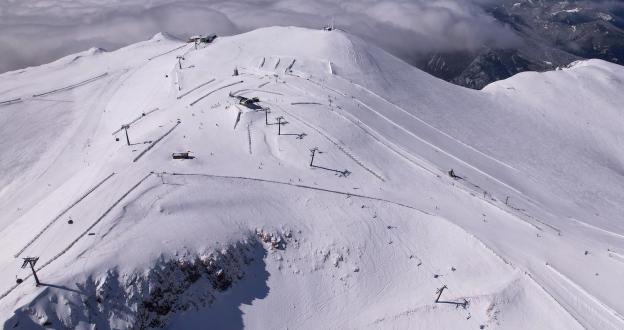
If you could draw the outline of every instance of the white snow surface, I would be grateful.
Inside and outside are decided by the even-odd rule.
[[[110,328],[319,329],[407,328],[422,329],[624,329],[624,148],[624,67],[598,60],[583,61],[564,69],[543,73],[523,73],[475,92],[443,82],[344,32],[275,27],[224,38],[198,48],[163,35],[110,53],[95,48],[46,65],[0,74],[0,320],[5,328]],[[29,269],[20,269],[23,257],[40,257],[36,265],[42,285],[36,288]],[[261,109],[247,108],[232,96],[259,97]],[[172,159],[172,153],[189,152],[193,159]],[[316,147],[314,167],[310,167],[311,149]],[[436,290],[446,285],[438,303]],[[123,124],[129,124],[127,146]],[[279,137],[277,120],[284,122]]]

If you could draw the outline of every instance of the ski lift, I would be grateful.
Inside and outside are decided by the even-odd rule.
[[[31,270],[35,280],[36,286],[38,286],[41,284],[38,277],[34,266],[37,262],[39,258],[40,257],[27,257],[23,258],[23,263],[21,267],[23,269],[29,266]],[[17,282],[20,283],[18,278]]]
[[[213,33],[206,36],[200,35],[195,35],[188,38],[187,43],[212,43],[217,37],[217,35]]]

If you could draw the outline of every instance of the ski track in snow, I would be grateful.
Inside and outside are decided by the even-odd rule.
[[[121,128],[118,129],[111,134],[113,136],[120,132],[123,128],[123,126],[127,126],[131,127],[132,125],[136,123],[142,119],[146,117],[150,114],[156,111],[160,110],[160,108],[155,108],[151,110],[143,113],[128,123],[124,125],[121,125]]]
[[[359,160],[353,153],[348,150],[346,146],[336,141],[327,134],[314,125],[312,125],[300,117],[295,115],[291,112],[287,111],[277,104],[273,104],[273,106],[279,107],[280,111],[281,111],[291,116],[306,126],[312,129],[318,133],[335,146],[343,153],[348,157],[354,161],[357,165],[377,178],[383,182],[385,182],[385,180],[382,176]]]
[[[64,248],[50,259],[36,269],[38,272],[56,260],[61,256],[69,251],[81,238],[85,236],[99,223],[118,205],[130,194],[146,181],[149,177],[155,174],[160,176],[164,175],[196,177],[203,177],[217,179],[250,181],[274,184],[283,185],[299,188],[335,194],[349,197],[353,197],[371,200],[388,203],[414,210],[427,215],[432,215],[426,211],[402,203],[381,198],[324,188],[266,179],[240,176],[229,176],[208,174],[186,173],[151,172],[142,178],[113,203],[109,208],[88,227]],[[0,300],[12,292],[19,285],[14,285],[0,295]],[[109,177],[93,188],[85,195],[75,203],[72,207],[86,197],[89,193],[93,191],[111,177],[114,173]],[[32,275],[27,275],[24,280],[29,279]],[[63,215],[61,213],[53,222]],[[33,241],[40,236],[38,234]]]
[[[180,120],[175,125],[164,134],[160,137],[154,141],[145,149],[137,156],[134,158],[133,162],[136,162],[142,157],[150,150],[159,142],[167,136],[181,124]]]
[[[368,196],[359,194],[330,189],[299,184],[267,179],[239,176],[231,176],[210,174],[198,173],[178,173],[174,172],[170,173],[164,172],[155,172],[163,175],[182,176],[198,176],[221,179],[240,180],[244,180],[268,183],[283,185],[318,191],[331,193],[351,197],[355,197],[388,203],[414,210],[426,215],[433,215],[426,211],[400,202],[384,199],[384,198]]]
[[[36,271],[38,272],[45,268],[70,250],[79,240],[85,236],[100,222],[120,203],[131,193],[150,177],[154,173],[149,173],[141,179],[118,199],[99,217],[86,229],[81,233],[64,248],[50,259],[40,266],[36,267]],[[17,288],[19,284],[16,284],[0,295],[0,301],[4,298]],[[33,275],[31,274],[24,277],[24,280],[28,279]]]
[[[58,93],[67,91],[86,85],[96,81],[102,78],[103,78],[109,74],[108,72],[102,74],[95,77],[90,78],[77,83],[60,88],[38,94],[34,94],[33,97],[38,97],[45,96]]]
[[[216,79],[217,78],[213,78],[206,82],[196,86],[182,94],[178,96],[177,97],[178,100],[201,88],[215,81]]]
[[[566,295],[573,298],[575,304],[568,303],[563,299],[556,299],[559,304],[570,310],[577,310],[577,313],[570,313],[576,317],[580,317],[579,321],[584,327],[589,328],[596,324],[593,320],[588,320],[587,317],[598,317],[601,325],[603,329],[624,329],[624,317],[620,314],[586,291],[582,287],[560,272],[549,263],[546,267],[559,279],[551,281],[551,292],[559,296]],[[578,299],[583,296],[586,299]]]
[[[260,89],[256,89],[246,88],[248,89],[243,89],[232,92],[232,96],[233,94],[234,96],[248,92],[257,92],[283,96],[284,94],[272,91],[264,90]],[[266,84],[264,84],[259,86],[263,86],[269,83],[269,82],[264,83]]]
[[[187,44],[182,44],[184,45],[179,46],[167,51],[156,55],[149,58],[148,57],[148,61],[150,61],[160,57],[174,52],[187,46]]]
[[[394,126],[399,128],[409,135],[415,138],[419,141],[433,149],[441,152],[453,159],[459,162],[494,181],[519,194],[523,199],[528,200],[528,197],[524,196],[524,194],[509,186],[503,182],[484,172],[447,152],[422,138],[378,112],[365,103],[354,97],[349,98],[364,107],[390,123]],[[313,83],[321,87],[335,92],[339,95],[348,98],[347,94],[335,89],[327,87],[322,84],[309,79],[300,78]],[[524,214],[530,219],[550,228],[559,233],[560,229],[552,225],[546,223],[534,217]],[[529,221],[520,218],[518,218],[542,232],[543,229]],[[443,172],[440,168],[439,172]],[[294,76],[299,78],[298,76]]]
[[[240,84],[244,82],[243,80],[240,80],[217,88],[211,91],[190,103],[189,105],[192,106],[196,104],[202,100],[216,92],[235,85]]]
[[[113,172],[108,176],[91,188],[78,198],[78,199],[68,206],[62,211],[54,218],[39,232],[20,250],[13,256],[16,258],[18,257],[32,244],[49,228],[59,219],[74,207],[87,197],[98,188],[116,174]]]
[[[0,101],[0,106],[6,106],[18,103],[21,103],[23,100],[20,98],[14,98],[16,99],[12,99],[4,101]]]
[[[586,245],[594,251],[604,251],[603,245],[610,246],[624,237],[617,233],[576,219],[571,215],[586,219],[574,214],[568,215],[555,207],[548,209],[549,200],[534,199],[536,192],[519,183],[518,179],[534,180],[530,174],[517,170],[513,161],[509,164],[473,147],[421,118],[417,114],[393,103],[387,98],[364,86],[368,86],[365,81],[358,83],[335,75],[336,67],[349,78],[348,72],[352,67],[383,71],[387,63],[369,53],[357,51],[353,40],[347,39],[346,48],[328,47],[326,51],[341,50],[348,60],[324,56],[311,59],[296,53],[292,54],[270,50],[274,54],[257,52],[249,54],[251,60],[248,65],[275,75],[275,86],[272,90],[260,89],[273,81],[261,82],[274,76],[242,72],[246,79],[229,83],[233,64],[242,70],[245,66],[245,49],[238,45],[238,54],[230,51],[227,64],[218,64],[226,74],[210,71],[200,65],[206,63],[200,56],[202,49],[195,50],[191,47],[185,50],[184,55],[190,66],[197,68],[198,73],[190,72],[184,76],[184,85],[197,84],[181,94],[182,77],[175,76],[178,92],[172,91],[171,78],[166,80],[167,90],[163,91],[158,84],[165,85],[161,74],[159,82],[145,82],[155,84],[145,91],[133,85],[142,94],[135,99],[129,98],[112,104],[110,110],[107,106],[97,107],[97,111],[126,113],[117,117],[107,114],[102,118],[118,120],[139,109],[153,109],[132,120],[128,125],[132,125],[158,109],[167,109],[149,117],[161,120],[169,120],[176,117],[184,120],[200,120],[201,141],[211,141],[205,144],[197,144],[199,133],[191,133],[190,125],[183,126],[184,134],[174,134],[167,138],[182,122],[178,119],[177,123],[137,155],[129,165],[114,157],[119,154],[128,155],[127,149],[107,140],[93,142],[98,149],[83,149],[92,154],[84,159],[93,162],[111,162],[111,164],[97,168],[102,175],[112,173],[97,183],[66,207],[30,239],[13,257],[17,258],[25,252],[44,251],[45,262],[38,266],[37,271],[46,268],[54,270],[50,265],[62,265],[55,262],[73,248],[85,236],[119,207],[125,209],[131,202],[126,201],[127,197],[140,187],[155,174],[161,178],[165,176],[191,178],[208,178],[212,180],[249,186],[249,182],[257,182],[277,187],[281,186],[314,191],[352,198],[356,198],[391,204],[416,211],[420,214],[434,217],[455,227],[461,234],[449,237],[472,241],[476,251],[484,251],[488,255],[493,255],[497,265],[507,265],[511,268],[496,274],[510,277],[511,282],[506,282],[503,289],[495,289],[477,281],[477,275],[467,277],[474,281],[475,288],[467,286],[458,292],[472,291],[465,296],[475,299],[476,306],[485,305],[483,310],[473,306],[469,315],[491,325],[510,326],[509,322],[498,324],[498,314],[502,309],[504,322],[506,313],[518,313],[513,310],[529,306],[512,306],[518,302],[533,302],[541,299],[536,309],[543,309],[534,315],[548,314],[544,308],[555,308],[561,315],[566,313],[584,328],[624,329],[624,320],[616,294],[593,283],[581,272],[573,272],[579,265],[576,257],[566,261],[566,256],[572,256],[576,248],[582,249]],[[233,108],[238,109],[233,131],[229,129],[232,115],[225,112],[215,111],[204,112],[204,107],[197,107],[191,118],[187,109],[204,100],[211,100],[211,109],[216,109],[225,101],[231,107],[231,99],[217,92],[246,82],[258,87],[229,91],[230,95],[263,93],[262,103],[267,104],[311,129],[314,141],[329,141],[320,146],[329,146],[335,154],[329,154],[330,159],[343,161],[345,156],[353,161],[362,169],[375,177],[378,186],[369,184],[371,177],[356,175],[339,182],[332,182],[330,178],[308,170],[303,176],[305,183],[279,181],[283,174],[295,178],[303,173],[300,161],[309,146],[289,139],[267,139],[268,127],[253,126],[258,112],[245,111],[236,103]],[[445,309],[436,307],[433,303],[425,304],[417,300],[426,294],[420,291],[412,292],[414,300],[405,304],[403,297],[392,303],[395,309],[376,313],[377,301],[383,301],[388,295],[398,295],[395,291],[401,280],[381,263],[371,271],[359,273],[359,269],[346,277],[339,268],[326,270],[322,275],[335,280],[338,276],[344,283],[344,287],[351,289],[356,278],[379,282],[383,278],[383,282],[365,296],[370,302],[361,306],[359,312],[371,312],[372,320],[360,320],[352,326],[357,327],[366,324],[400,327],[400,322],[411,322],[413,317],[431,314],[444,315]],[[102,198],[99,192],[108,180],[115,175],[124,179],[124,193],[119,196],[115,194],[104,198],[101,209],[97,208],[99,216],[83,230],[83,226],[74,226],[71,237],[59,237],[49,233],[48,229],[75,206],[80,205],[77,209],[89,209],[90,205],[86,198],[96,191],[95,198]],[[382,245],[389,239],[393,249],[387,256],[405,258],[427,259],[427,250],[411,239],[410,233],[392,229],[392,219],[378,218],[375,209],[375,216],[370,222],[360,219],[356,222],[369,232],[368,241]],[[124,69],[107,69],[112,73],[124,71],[115,81],[107,79],[107,90],[112,89],[112,94],[99,91],[88,100],[87,106],[94,106],[99,99],[103,101],[121,90],[125,82],[132,78],[142,79],[149,73],[161,72],[160,64],[169,71],[174,61],[174,53],[188,45],[184,44],[162,52],[163,46],[157,49],[157,54]],[[437,211],[438,200],[434,201],[436,212],[423,201],[418,201],[404,191],[391,191],[405,178],[419,178],[439,190],[419,192],[416,198],[437,198],[448,204],[444,198],[457,199],[457,206],[466,208],[467,217],[474,217],[479,214],[494,213],[493,226],[479,223],[481,219],[475,219],[482,227],[470,224],[465,220],[454,219],[445,213]],[[330,314],[338,302],[350,298],[350,291],[345,289],[335,291],[317,300],[305,300],[303,308],[309,308],[307,312],[295,311],[296,324],[307,325],[318,317],[317,313]],[[622,254],[609,250],[609,254],[596,252],[597,259],[587,259],[587,268],[599,266],[607,281],[614,278],[624,263]],[[197,161],[163,163],[156,154],[136,163],[151,150],[162,156],[172,147],[176,148],[182,145],[192,147],[197,156]],[[32,181],[32,185],[44,182],[63,164],[65,150],[71,150],[71,145],[59,149],[63,153],[45,158],[39,181]],[[108,72],[98,76],[33,96],[35,98],[87,86],[95,91],[98,86],[89,84],[107,76]],[[281,259],[272,260],[275,256],[284,257],[277,253],[266,259],[266,263],[273,268],[279,262],[279,268],[286,266],[280,275],[287,279],[290,266],[299,267],[296,263],[289,264]],[[179,100],[217,81],[225,85],[214,88],[188,104]],[[241,304],[241,318],[253,315],[254,308],[263,304],[262,298],[253,302]],[[26,297],[24,301],[29,302],[34,291],[19,290],[16,284],[0,295],[0,302],[14,291]],[[263,172],[252,172],[257,170],[255,165],[246,168],[241,159],[247,159],[247,153],[262,164],[257,168]],[[358,139],[365,137],[370,153],[350,144]],[[463,179],[452,179],[446,176],[446,169],[454,168]],[[549,258],[559,252],[563,257],[553,261],[557,268],[548,262],[544,268],[542,260]],[[99,132],[98,125],[105,124],[83,119],[92,132]],[[149,134],[150,129],[138,124],[135,128],[138,136]],[[0,102],[0,106],[10,105],[24,101],[20,98]],[[323,120],[334,120],[338,123],[325,129],[320,124]],[[246,200],[234,202],[235,207],[247,210]],[[317,247],[326,250],[325,258],[339,246]],[[93,244],[82,252],[98,253],[98,246]],[[515,289],[521,290],[522,294],[506,295],[503,291]],[[383,167],[384,178],[376,167],[388,161],[389,168]],[[512,307],[506,309],[495,305],[500,303],[500,298]],[[253,144],[259,135],[263,137],[266,145]],[[212,130],[204,130],[202,126],[205,121],[211,121]],[[388,231],[372,230],[372,226],[388,226]],[[438,271],[430,265],[422,265],[426,272]],[[362,193],[355,193],[344,191],[350,185]],[[196,164],[205,164],[211,168],[208,173]],[[148,168],[159,168],[161,172],[150,172],[144,176]],[[562,213],[572,220],[572,226],[562,219]],[[568,317],[552,313],[553,317],[560,321]],[[78,143],[91,144],[94,137],[86,136],[87,140]],[[235,130],[242,118],[246,128]],[[247,135],[247,148],[242,147],[243,134]],[[540,288],[539,294],[529,289],[533,284]],[[329,105],[325,100],[326,90],[336,97],[329,96]],[[609,242],[599,242],[596,237],[608,237]],[[540,325],[536,321],[525,319],[526,324]],[[538,238],[545,237],[538,241],[529,241],[530,234],[534,240],[536,232]],[[334,320],[332,324],[337,327],[345,321]],[[107,138],[112,127],[104,125]],[[511,197],[511,202],[503,204],[504,196]],[[439,282],[453,281],[453,277],[448,276]],[[267,61],[274,61],[273,74]],[[323,38],[328,38],[334,34],[323,32]],[[331,231],[326,234],[330,241],[334,240]],[[220,189],[219,184],[213,184],[209,189]],[[583,237],[579,242],[572,242],[573,237]],[[313,115],[318,111],[325,111],[317,118]],[[415,269],[414,278],[423,277]],[[570,238],[560,235],[565,231],[570,234]],[[367,250],[372,258],[377,251]],[[519,245],[515,251],[511,247],[514,242]],[[403,175],[402,171],[414,171],[409,175]],[[579,236],[588,229],[589,236]],[[229,46],[226,38],[220,45]],[[354,258],[347,253],[346,262]],[[74,100],[78,106],[83,106],[80,100]],[[386,86],[392,86],[392,82],[385,80]],[[45,206],[43,201],[38,207],[43,210]],[[350,217],[352,212],[339,215]],[[75,133],[72,138],[84,137]],[[347,132],[333,130],[340,129],[347,128]],[[509,242],[505,242],[505,235],[509,235]],[[482,262],[480,258],[468,262]],[[290,263],[288,252],[283,252]],[[292,72],[296,63],[298,72]],[[450,196],[440,196],[442,191]],[[226,167],[218,162],[229,163]],[[113,105],[126,108],[115,109]],[[223,134],[225,122],[227,133]],[[490,269],[478,270],[487,273]],[[389,155],[398,157],[385,159]],[[331,258],[337,258],[334,251]],[[262,43],[262,51],[267,46]],[[120,133],[120,128],[112,134]],[[31,279],[30,274],[23,279]],[[48,298],[42,295],[41,301]],[[429,235],[439,234],[432,231]],[[14,111],[7,111],[11,116]],[[616,251],[621,246],[615,245]],[[278,288],[271,287],[271,292]],[[48,248],[52,242],[55,246]],[[523,273],[527,276],[516,276]],[[327,282],[319,282],[321,286]],[[251,212],[257,211],[250,207]],[[351,253],[363,252],[358,250]],[[471,245],[457,245],[467,247]]]

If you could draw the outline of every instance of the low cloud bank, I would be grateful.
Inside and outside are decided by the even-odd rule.
[[[337,26],[370,41],[403,58],[420,53],[450,51],[473,50],[485,44],[496,47],[512,47],[520,43],[520,39],[508,28],[500,24],[482,10],[480,5],[490,0],[305,0],[180,0],[176,1],[162,0],[4,0],[0,5],[0,72],[46,63],[63,56],[93,47],[100,47],[111,50],[137,41],[144,40],[161,31],[182,37],[193,34],[213,32],[223,36],[244,32],[260,27],[278,25],[291,25],[318,28],[334,20]]]

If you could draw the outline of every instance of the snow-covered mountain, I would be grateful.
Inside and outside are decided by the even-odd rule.
[[[624,276],[624,135],[623,131],[624,67],[598,60],[578,62],[565,69],[544,73],[523,73],[476,92],[439,80],[346,33],[295,28],[266,28],[196,46],[160,34],[150,40],[108,53],[96,48],[46,65],[0,75],[0,316],[5,328],[217,328],[450,328],[624,329],[621,280]],[[24,257],[39,257],[35,266],[41,285],[36,288],[28,267],[21,269]],[[174,154],[189,152],[187,159],[174,159]]]
[[[414,55],[411,60],[420,68],[436,76],[459,85],[477,89],[481,89],[489,83],[510,77],[520,72],[529,71],[545,71],[568,65],[576,60],[596,58],[618,64],[624,63],[624,4],[620,1],[601,0],[597,1],[581,0],[500,0],[482,2],[482,7],[493,19],[511,28],[521,41],[519,44],[505,49],[486,44],[476,50]]]

